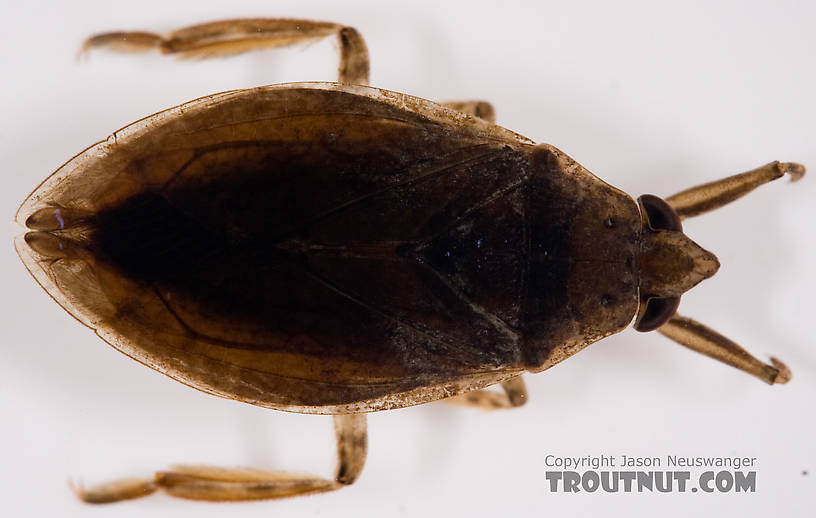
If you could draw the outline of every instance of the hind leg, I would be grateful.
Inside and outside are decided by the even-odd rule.
[[[290,19],[235,19],[201,24],[179,29],[165,36],[148,32],[112,32],[95,35],[87,39],[80,50],[81,54],[93,49],[103,48],[123,52],[137,52],[157,50],[165,54],[172,54],[182,57],[195,57],[204,58],[231,55],[269,47],[283,47],[319,39],[332,35],[337,37],[340,47],[339,82],[351,84],[369,84],[369,61],[367,47],[362,37],[356,29],[333,23]]]
[[[73,488],[79,498],[88,503],[106,503],[142,497],[161,489],[172,496],[196,500],[219,501],[237,501],[279,498],[335,490],[353,483],[362,471],[366,459],[367,443],[366,418],[363,414],[334,416],[338,460],[338,464],[333,481],[313,476],[276,471],[253,469],[236,469],[200,466],[178,466],[166,471],[157,472],[152,479],[125,479],[88,488],[78,487]]]

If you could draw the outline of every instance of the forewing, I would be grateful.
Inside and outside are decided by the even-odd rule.
[[[279,86],[214,95],[144,119],[80,154],[49,178],[24,203],[17,216],[21,223],[42,207],[60,207],[68,213],[86,215],[57,234],[83,253],[69,258],[42,258],[18,239],[18,251],[32,274],[63,307],[124,353],[195,388],[264,406],[310,412],[367,410],[419,403],[504,379],[518,371],[518,338],[513,328],[521,298],[523,208],[519,191],[526,180],[525,140],[507,131],[416,98],[370,88],[312,84]],[[508,218],[505,234],[497,233],[495,221]],[[495,283],[511,288],[497,301]],[[498,275],[472,276],[481,267]]]

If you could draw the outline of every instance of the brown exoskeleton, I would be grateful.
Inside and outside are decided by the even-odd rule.
[[[122,481],[77,491],[85,502],[108,502],[146,495],[159,489],[180,497],[208,500],[248,500],[333,490],[353,482],[362,470],[366,449],[365,414],[453,397],[461,403],[488,408],[515,407],[527,401],[521,374],[544,370],[631,323],[640,331],[658,330],[675,341],[772,383],[785,383],[791,375],[782,362],[762,363],[733,342],[697,322],[675,314],[682,293],[717,271],[718,260],[683,234],[681,219],[714,210],[785,174],[797,180],[805,173],[800,164],[774,162],[749,172],[687,190],[664,200],[647,194],[637,201],[601,181],[555,147],[534,142],[494,124],[492,107],[484,102],[437,103],[368,86],[368,52],[358,31],[332,23],[261,19],[220,22],[182,29],[166,38],[148,33],[110,33],[89,38],[85,48],[155,49],[181,55],[220,55],[336,35],[341,45],[339,83],[292,83],[210,95],[142,119],[74,157],[40,185],[21,205],[16,218],[29,231],[14,242],[31,274],[60,305],[121,352],[181,382],[208,393],[273,409],[335,416],[339,465],[333,480],[271,471],[183,467],[157,473],[153,478]],[[501,383],[504,395],[482,390]]]

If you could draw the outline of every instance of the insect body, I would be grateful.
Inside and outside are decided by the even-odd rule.
[[[805,172],[800,165],[775,163],[664,200],[647,194],[637,201],[601,181],[555,147],[540,145],[491,123],[485,103],[438,104],[402,94],[350,83],[367,83],[368,64],[363,41],[353,28],[289,20],[246,20],[196,26],[165,39],[145,33],[102,35],[89,40],[90,47],[115,43],[189,52],[220,53],[255,44],[277,44],[337,33],[342,47],[341,83],[296,83],[214,94],[140,120],[74,157],[38,187],[20,207],[16,220],[30,230],[15,245],[28,270],[58,303],[114,347],[138,361],[202,391],[272,409],[335,415],[340,464],[333,480],[271,472],[188,467],[158,473],[153,479],[129,480],[77,492],[85,501],[104,502],[143,495],[160,488],[176,496],[213,500],[267,498],[334,489],[354,481],[365,459],[365,412],[408,406],[459,395],[477,406],[504,407],[522,405],[526,396],[520,374],[544,370],[631,323],[641,331],[657,329],[679,342],[773,383],[786,382],[790,374],[782,363],[763,364],[730,341],[698,323],[675,315],[681,294],[718,270],[718,260],[683,234],[680,219],[716,208],[787,172],[798,178]],[[505,396],[480,390],[498,382],[505,388]]]

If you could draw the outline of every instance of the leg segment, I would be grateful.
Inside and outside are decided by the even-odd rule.
[[[787,366],[777,359],[772,357],[770,365],[761,362],[736,343],[700,323],[685,317],[676,315],[658,329],[660,333],[680,344],[693,350],[725,363],[754,376],[770,384],[785,384],[791,379],[791,373]]]
[[[112,32],[95,35],[87,39],[81,49],[80,54],[95,48],[105,48],[116,51],[132,51],[139,52],[157,50],[165,54],[175,54],[181,57],[195,57],[204,58],[231,55],[269,47],[283,47],[319,39],[331,35],[337,35],[340,46],[339,82],[353,84],[369,84],[369,61],[367,48],[361,35],[353,28],[331,23],[289,19],[237,19],[201,24],[177,30],[166,37],[148,32]]]
[[[486,390],[477,390],[442,400],[447,403],[480,408],[484,410],[490,410],[503,409],[517,407],[524,405],[527,401],[527,391],[522,376],[520,375],[500,384],[504,392],[497,392]]]
[[[367,433],[366,418],[364,414],[351,414],[334,416],[334,420],[337,443],[338,463],[335,474],[335,482],[344,485],[351,485],[361,473],[364,466],[367,454]]]
[[[495,111],[492,105],[485,101],[475,101],[452,101],[442,103],[443,105],[453,109],[485,120],[491,123],[495,123]]]
[[[160,489],[173,496],[197,500],[220,501],[238,501],[277,498],[335,490],[354,482],[361,472],[365,462],[367,447],[366,415],[335,415],[334,420],[337,444],[338,462],[334,480],[329,480],[313,476],[255,469],[230,469],[201,466],[178,466],[166,471],[157,472],[153,479],[128,479],[96,486],[92,488],[72,487],[79,498],[87,503],[106,503],[145,496]]]
[[[796,163],[781,163],[776,161],[745,173],[739,174],[691,188],[666,198],[666,200],[682,219],[699,215],[717,209],[742,197],[761,185],[781,177],[785,174],[790,174],[792,182],[798,180],[805,174],[805,167]]]

